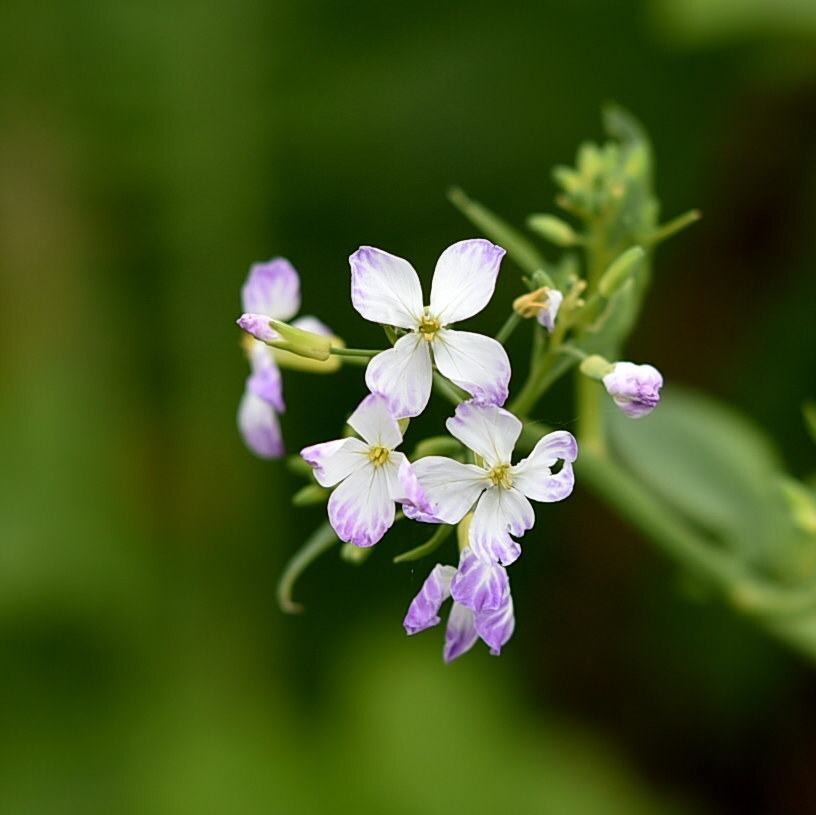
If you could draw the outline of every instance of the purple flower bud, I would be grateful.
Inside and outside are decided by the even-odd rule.
[[[630,362],[617,362],[611,372],[603,377],[604,386],[624,413],[631,418],[639,418],[646,415],[654,409],[659,402],[663,379],[658,370],[649,364],[638,365]]]
[[[240,328],[261,342],[269,343],[282,340],[280,335],[270,327],[270,318],[267,316],[251,313],[244,314],[236,321]]]

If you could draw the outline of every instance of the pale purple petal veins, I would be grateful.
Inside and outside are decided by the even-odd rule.
[[[566,431],[555,431],[544,436],[536,445],[529,457],[521,461],[511,469],[510,476],[515,487],[530,499],[545,502],[552,502],[562,500],[570,494],[574,485],[574,474],[572,466],[578,455],[577,443],[572,434]],[[563,462],[561,470],[555,474],[551,471],[558,460]]]
[[[509,592],[509,582],[506,570],[501,566],[480,560],[469,546],[462,551],[458,569],[451,583],[450,590],[455,601],[475,611],[500,608]]]
[[[374,322],[410,329],[417,327],[424,313],[422,294],[419,278],[410,263],[403,259],[372,247],[360,247],[350,258],[351,274],[351,293],[353,306],[363,317]]]
[[[449,663],[456,658],[466,652],[474,645],[478,638],[474,620],[474,611],[454,602],[451,609],[446,628],[443,655],[445,662]]]
[[[518,558],[521,552],[521,547],[510,535],[521,536],[534,525],[535,517],[532,507],[526,497],[514,487],[508,490],[497,486],[488,490],[482,496],[477,507],[469,529],[469,543],[477,557],[489,563],[499,563],[507,567]]]
[[[411,603],[403,623],[407,634],[412,635],[440,623],[438,612],[441,605],[450,595],[450,582],[457,569],[453,566],[437,564],[423,584],[420,590]]]
[[[376,447],[384,447],[391,450],[398,446],[402,441],[402,435],[398,423],[389,409],[386,397],[378,393],[372,393],[363,399],[347,421],[350,426],[370,445]]]
[[[513,634],[515,626],[514,609],[509,587],[502,605],[495,609],[485,609],[474,614],[474,622],[477,633],[489,647],[491,655],[499,655],[502,648]]]
[[[304,315],[294,320],[290,323],[293,327],[316,334],[320,336],[334,336],[334,332],[324,323],[316,317],[309,315]]]
[[[332,493],[328,503],[328,512],[330,523],[341,540],[363,547],[370,546],[378,542],[392,525],[395,517],[395,504],[388,494],[387,478],[382,468],[371,464],[355,471],[339,484]]]
[[[285,452],[279,424],[276,412],[272,404],[257,395],[247,388],[244,393],[239,405],[237,420],[239,429],[246,445],[254,454],[262,458],[271,459],[280,458]]]
[[[383,352],[372,358],[367,367],[365,377],[366,384],[372,392],[379,393],[387,398],[390,411],[396,419],[418,416],[425,408],[430,397],[432,382],[432,367],[428,344],[419,333],[409,333],[398,339],[394,347]]]
[[[603,377],[603,384],[615,402],[629,418],[639,418],[651,412],[659,402],[663,379],[657,368],[647,364],[639,365],[629,362],[617,362],[612,372]]]
[[[522,430],[522,422],[508,411],[498,407],[483,405],[471,400],[457,406],[454,416],[447,419],[446,426],[450,433],[467,447],[484,459],[487,467],[510,463],[512,452]]]
[[[268,317],[262,314],[250,313],[244,313],[236,322],[240,328],[256,339],[264,343],[269,343],[279,341],[282,339],[280,334],[271,327]]]
[[[556,289],[548,289],[546,293],[546,302],[544,307],[539,312],[537,316],[537,321],[550,333],[553,331],[557,317],[563,298],[563,294]]]
[[[398,484],[391,495],[394,500],[401,504],[405,515],[410,519],[426,523],[444,523],[433,515],[433,509],[417,477],[413,466],[404,455],[394,453],[392,457],[399,455]]]
[[[501,260],[506,251],[484,239],[472,239],[458,242],[444,250],[436,265],[431,288],[429,313],[444,326],[455,323],[479,313],[486,306],[493,294]]]
[[[278,367],[268,347],[262,343],[255,341],[249,351],[249,356],[252,373],[247,381],[247,387],[255,394],[271,404],[279,414],[285,411],[282,389],[282,378]]]
[[[495,339],[476,333],[445,329],[437,331],[432,342],[434,359],[441,374],[472,395],[481,403],[501,406],[507,400],[511,373],[510,361],[503,346]]]
[[[315,478],[321,486],[332,487],[350,475],[366,466],[370,463],[368,457],[369,447],[357,438],[345,438],[308,446],[300,451],[300,455],[314,470]]]
[[[299,276],[288,260],[278,257],[267,262],[253,264],[242,290],[242,305],[244,311],[257,313],[276,320],[287,321],[296,314],[300,306],[300,287]]]
[[[428,456],[413,462],[413,470],[424,492],[430,511],[427,513],[439,522],[453,524],[460,522],[489,484],[486,473],[482,468],[470,464],[466,464],[441,456]]]

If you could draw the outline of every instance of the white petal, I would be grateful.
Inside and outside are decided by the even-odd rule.
[[[341,540],[353,543],[358,546],[369,546],[378,542],[393,524],[395,515],[395,505],[388,493],[388,480],[383,468],[369,465],[355,471],[336,487],[329,498],[328,511],[330,523]]]
[[[458,603],[453,602],[446,629],[443,656],[446,663],[450,662],[467,651],[474,645],[478,638],[474,620],[474,612]]]
[[[476,333],[442,329],[436,333],[432,342],[434,358],[440,373],[465,390],[482,403],[502,406],[507,399],[511,370],[509,359],[503,346],[495,339]]]
[[[429,313],[443,325],[451,324],[475,315],[486,306],[493,294],[501,260],[506,251],[484,239],[473,239],[458,242],[447,248],[438,259],[432,283]]]
[[[446,426],[450,433],[466,446],[484,459],[488,468],[502,464],[510,463],[512,452],[522,430],[522,422],[507,410],[493,406],[477,404],[470,400],[457,406],[454,416],[447,419]]]
[[[374,322],[406,328],[416,328],[424,313],[421,286],[416,272],[406,260],[372,247],[362,247],[350,257],[352,276],[351,293],[353,306],[363,317]]]
[[[477,556],[468,545],[462,552],[459,565],[450,585],[450,592],[455,601],[475,611],[501,608],[505,603],[510,590],[507,572],[502,566],[486,562]]]
[[[301,450],[300,455],[308,464],[314,468],[314,475],[319,484],[325,487],[333,486],[370,463],[368,458],[369,448],[364,442],[354,438],[346,438],[312,445]]]
[[[272,404],[259,396],[248,387],[244,391],[239,407],[237,420],[239,429],[246,445],[256,456],[269,459],[280,458],[285,453],[279,424],[276,412]]]
[[[552,502],[564,499],[571,493],[574,483],[574,474],[571,464],[577,457],[577,444],[575,438],[568,431],[555,431],[544,436],[536,445],[529,457],[523,460],[510,470],[510,475],[515,487],[531,499],[544,502]],[[558,459],[564,462],[561,471],[553,475],[551,469]]]
[[[498,563],[507,566],[517,559],[521,551],[519,544],[512,539],[509,534],[520,536],[534,525],[535,517],[532,507],[527,499],[515,488],[508,490],[498,487],[492,487],[481,497],[470,526],[469,535],[469,543],[477,557],[489,563]]]
[[[415,417],[422,413],[430,397],[432,382],[432,368],[428,344],[419,333],[414,332],[401,337],[392,348],[385,351],[372,358],[366,370],[365,381],[371,391],[382,394],[387,398],[389,407],[395,418]]]
[[[253,264],[242,290],[243,311],[256,313],[282,321],[287,321],[296,314],[300,306],[300,287],[299,276],[288,260],[278,257],[267,262]]]
[[[402,441],[402,435],[397,421],[389,410],[386,397],[377,393],[373,393],[365,397],[348,419],[348,423],[371,447],[384,447],[391,450],[398,446]]]
[[[448,458],[439,456],[428,456],[413,462],[413,470],[423,489],[431,510],[432,516],[442,522],[451,524],[458,523],[470,509],[481,493],[489,484],[484,470],[474,465],[464,464]]]

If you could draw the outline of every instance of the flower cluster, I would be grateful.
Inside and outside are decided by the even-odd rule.
[[[453,601],[446,628],[444,657],[447,662],[469,650],[479,638],[497,655],[512,635],[515,624],[508,569],[521,556],[520,538],[535,525],[533,503],[563,501],[573,490],[577,443],[569,431],[553,431],[538,438],[526,458],[514,461],[513,453],[523,431],[523,422],[506,407],[512,368],[502,341],[452,327],[482,311],[492,298],[505,250],[485,239],[473,239],[453,244],[438,258],[426,306],[417,272],[406,260],[371,247],[362,247],[350,257],[352,305],[363,318],[384,326],[393,346],[376,353],[344,348],[327,327],[312,317],[288,323],[300,307],[299,276],[283,258],[253,266],[242,292],[244,313],[237,323],[247,332],[245,345],[251,369],[239,410],[239,427],[250,450],[268,459],[284,454],[278,418],[284,409],[278,354],[290,352],[325,364],[344,355],[369,356],[364,378],[369,391],[347,420],[353,435],[313,444],[300,451],[323,495],[328,491],[328,521],[341,542],[367,548],[379,542],[400,516],[441,529],[458,527],[459,553],[457,566],[436,564],[411,603],[403,624],[410,635],[440,623],[439,608],[449,597]],[[436,379],[457,406],[446,421],[452,456],[425,453],[411,458],[399,450],[409,420],[425,411]],[[628,416],[641,416],[657,404],[660,374],[639,375],[628,362],[611,369],[605,362],[603,384]],[[566,295],[549,284],[516,299],[514,320],[532,316],[553,337]]]

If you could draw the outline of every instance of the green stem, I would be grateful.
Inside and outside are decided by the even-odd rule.
[[[370,358],[377,355],[382,352],[383,349],[362,349],[344,348],[333,346],[329,349],[331,354],[343,357],[363,357]]]
[[[451,525],[444,524],[438,526],[431,538],[423,544],[401,554],[393,558],[394,563],[408,562],[417,560],[436,550],[449,536],[455,527]]]
[[[495,336],[495,338],[499,343],[504,344],[522,320],[521,316],[517,312],[513,311],[502,326],[499,331]]]
[[[306,542],[290,559],[285,566],[277,586],[277,597],[280,608],[287,613],[302,613],[304,609],[302,605],[293,601],[292,596],[294,585],[300,575],[322,554],[340,541],[327,520],[319,527]]]
[[[433,375],[433,384],[435,391],[456,406],[470,398],[470,395],[450,382],[435,371]]]
[[[545,357],[538,369],[527,381],[520,392],[507,408],[518,416],[529,416],[538,401],[545,391],[559,378],[578,362],[573,355],[558,354]]]
[[[576,377],[576,407],[578,419],[577,437],[582,450],[589,448],[596,453],[603,453],[606,449],[603,416],[604,401],[605,392],[599,383],[579,373]]]

